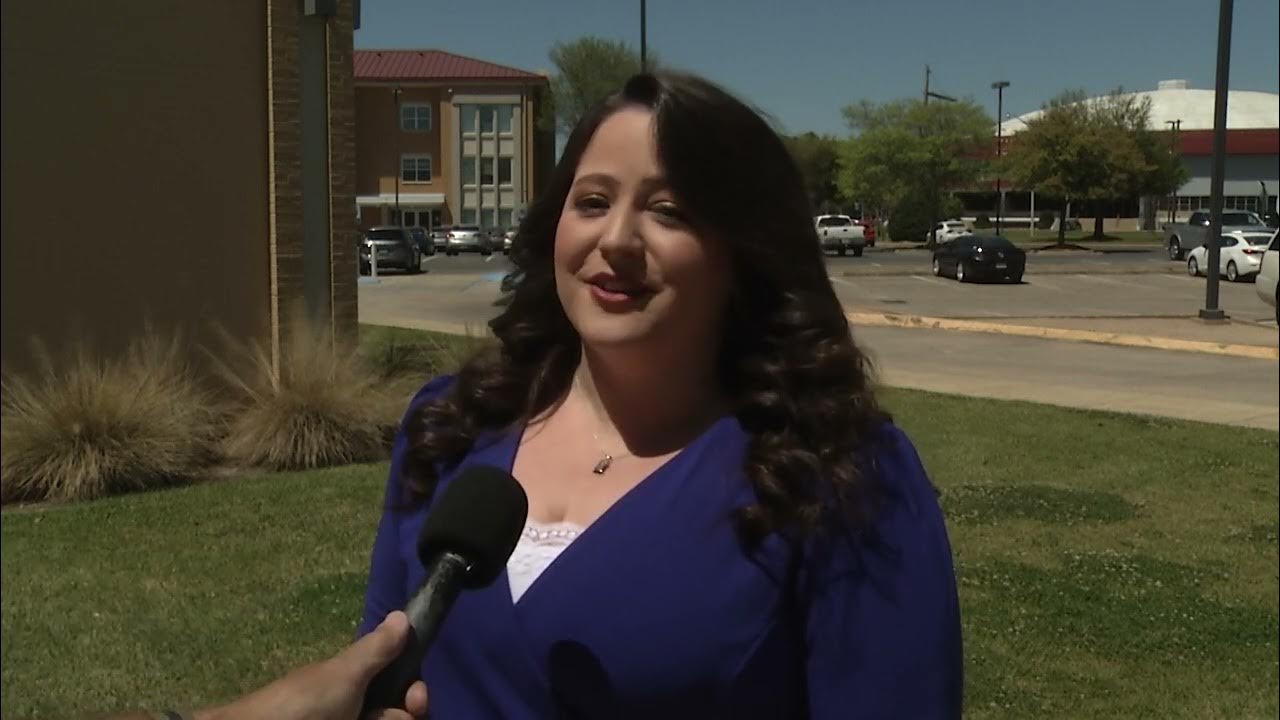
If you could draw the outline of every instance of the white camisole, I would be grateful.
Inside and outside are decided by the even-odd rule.
[[[576,539],[584,528],[569,522],[545,523],[529,520],[526,524],[516,547],[507,563],[508,576],[513,602],[517,602],[543,571]]]

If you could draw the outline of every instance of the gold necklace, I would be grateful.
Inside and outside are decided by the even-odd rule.
[[[602,457],[595,463],[592,469],[593,474],[602,475],[606,473],[610,468],[615,460],[615,456],[603,449],[603,445],[597,432],[593,429],[591,432],[598,450],[602,453]],[[578,375],[575,372],[574,379],[574,384],[578,387],[579,393],[583,392],[581,386]],[[619,458],[630,456],[630,452],[619,456]]]

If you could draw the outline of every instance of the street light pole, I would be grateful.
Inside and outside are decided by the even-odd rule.
[[[930,213],[931,217],[930,226],[929,246],[934,247],[937,243],[938,206],[937,197],[941,191],[940,187],[932,187],[932,197],[930,201]],[[930,83],[931,69],[926,63],[925,83],[924,87],[923,104],[927,107],[930,97],[951,102],[957,102],[956,98],[930,91]],[[930,165],[930,184],[934,186],[933,177],[935,169],[931,160]],[[922,136],[925,131],[922,129]]]
[[[403,218],[400,206],[400,185],[403,168],[402,160],[400,151],[401,111],[400,97],[402,92],[401,86],[397,85],[393,90],[393,98],[395,109],[395,176],[395,212],[398,227],[404,228]]]
[[[1004,199],[1002,189],[1001,162],[1003,139],[1002,131],[1003,121],[1003,110],[1002,101],[1004,88],[1009,87],[1011,82],[1005,81],[998,81],[993,83],[991,87],[997,90],[998,99],[997,122],[997,172],[996,176],[997,202],[997,214],[995,232],[997,236],[1001,234]]]
[[[1179,143],[1181,118],[1164,122],[1171,127],[1171,154],[1177,155],[1179,150]],[[1178,194],[1177,193],[1178,188],[1172,188],[1168,222],[1176,222],[1176,218]]]
[[[1230,51],[1233,9],[1233,0],[1220,0],[1219,23],[1215,88],[1214,126],[1211,187],[1211,215],[1208,242],[1207,274],[1205,307],[1199,311],[1199,318],[1207,320],[1222,320],[1226,318],[1224,311],[1219,308],[1219,275],[1226,145],[1226,129],[1229,79]]]
[[[647,72],[647,23],[646,0],[641,0],[640,5],[641,18],[640,25],[640,51],[641,73]]]

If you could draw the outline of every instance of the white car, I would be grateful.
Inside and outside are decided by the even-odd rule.
[[[1280,324],[1280,299],[1277,295],[1277,281],[1280,276],[1280,231],[1273,233],[1269,244],[1262,258],[1261,267],[1256,278],[1256,291],[1259,297],[1266,303],[1272,306],[1276,313],[1277,324]]]
[[[1221,235],[1219,266],[1218,273],[1232,282],[1243,280],[1256,276],[1260,269],[1263,255],[1271,238],[1262,234],[1247,233],[1249,234]],[[1208,249],[1204,244],[1188,252],[1187,271],[1189,275],[1197,276],[1208,273],[1207,261]]]
[[[937,243],[941,243],[953,240],[959,237],[971,234],[971,232],[966,226],[964,222],[956,220],[949,220],[938,223],[935,227],[937,234]],[[931,231],[925,235],[924,241],[928,242],[933,232]]]

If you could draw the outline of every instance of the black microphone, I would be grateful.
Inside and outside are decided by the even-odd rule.
[[[406,692],[419,675],[424,655],[460,591],[485,587],[500,575],[519,539],[527,518],[528,502],[523,489],[511,475],[494,467],[476,466],[467,469],[446,486],[425,520],[418,542],[418,555],[426,571],[425,582],[404,608],[413,631],[400,655],[371,680],[364,698],[364,709],[403,708]]]

